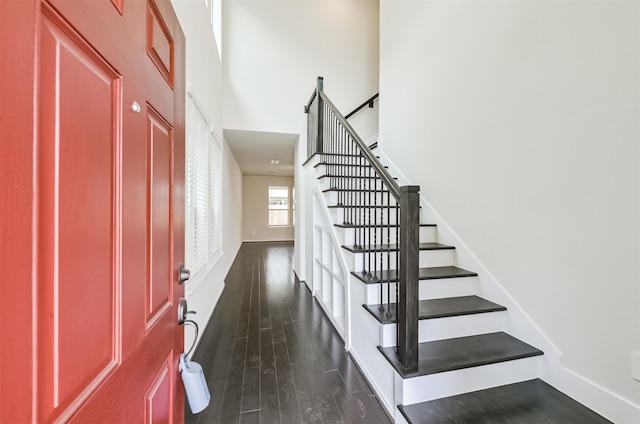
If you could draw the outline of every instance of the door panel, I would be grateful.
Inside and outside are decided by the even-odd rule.
[[[120,76],[68,25],[46,6],[43,10],[41,35],[40,84],[39,198],[38,299],[40,345],[38,349],[40,398],[38,414],[42,417],[64,415],[66,409],[87,397],[116,365],[119,358],[119,275],[117,271],[119,200],[115,194],[119,192],[118,155],[120,148]]]
[[[149,249],[148,256],[149,263],[147,283],[147,329],[157,321],[171,306],[172,275],[171,270],[171,234],[170,209],[171,187],[173,164],[173,131],[169,124],[149,105],[148,110],[148,127],[147,131],[148,161],[149,174],[148,179],[148,240],[147,245]]]
[[[0,42],[4,51],[0,80],[3,84],[0,171],[2,196],[12,203],[1,202],[0,261],[3,268],[0,283],[0,326],[2,339],[0,369],[0,422],[75,422],[82,423],[183,422],[183,390],[178,374],[178,356],[182,352],[183,330],[177,324],[177,301],[184,293],[177,281],[177,266],[184,261],[184,37],[168,0],[117,0],[87,1],[65,0],[23,0],[19,2],[0,2]],[[10,41],[18,34],[26,43],[16,48]],[[10,320],[20,336],[8,339]],[[7,69],[5,57],[20,68]],[[7,150],[8,136],[14,144]],[[14,273],[13,264],[23,268]]]
[[[174,374],[171,370],[173,363],[170,355],[162,365],[150,389],[146,395],[146,407],[145,422],[150,424],[165,423],[169,422],[171,415],[171,401],[172,403],[171,391],[173,384],[172,378]]]
[[[174,71],[173,54],[173,39],[168,28],[156,6],[153,2],[149,2],[147,9],[147,32],[146,36],[147,42],[147,52],[149,56],[169,85],[173,86]]]

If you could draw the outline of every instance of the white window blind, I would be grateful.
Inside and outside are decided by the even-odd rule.
[[[210,188],[210,225],[212,229],[212,233],[209,241],[210,243],[209,248],[214,257],[221,251],[221,196],[222,184],[221,177],[222,155],[222,146],[215,132],[211,132],[212,137],[210,145],[210,163],[209,168],[211,173]]]
[[[213,265],[221,253],[221,231],[220,208],[221,174],[220,170],[222,149],[215,135],[203,110],[191,89],[187,101],[186,132],[186,151],[187,155],[186,172],[186,266],[191,272],[191,284],[197,284]]]

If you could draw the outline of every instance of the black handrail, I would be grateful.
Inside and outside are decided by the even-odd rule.
[[[388,170],[384,167],[348,122],[331,101],[324,93],[323,91],[319,91],[320,97],[332,110],[338,120],[345,128],[356,143],[367,160],[379,175],[393,196],[398,200],[400,199],[400,187],[393,177],[389,174]]]
[[[345,114],[345,119],[349,119],[350,117],[354,115],[365,107],[368,106],[371,108],[375,107],[374,106],[374,100],[378,98],[379,97],[379,93],[377,93],[367,100],[362,104],[346,115]]]

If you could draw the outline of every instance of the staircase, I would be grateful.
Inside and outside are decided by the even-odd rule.
[[[555,389],[538,378],[542,351],[504,331],[508,317],[507,308],[481,296],[476,272],[457,267],[456,247],[439,243],[437,227],[427,222],[421,222],[417,187],[400,188],[376,156],[364,144],[323,92],[321,80],[308,106],[310,129],[308,148],[319,185],[316,195],[331,229],[334,243],[329,243],[326,236],[313,265],[323,270],[347,267],[349,277],[341,286],[332,286],[332,299],[336,300],[335,289],[344,290],[344,310],[350,310],[350,320],[342,319],[338,326],[347,341],[347,346],[396,422],[421,423],[603,423],[608,421]],[[325,287],[326,279],[335,284],[337,274],[314,272],[314,287]]]

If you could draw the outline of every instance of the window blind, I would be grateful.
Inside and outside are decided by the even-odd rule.
[[[191,282],[197,282],[209,271],[221,249],[221,222],[220,218],[221,184],[221,158],[222,148],[214,134],[207,118],[194,94],[190,91],[187,100],[186,133],[186,153],[187,158],[186,169],[186,247],[185,258],[186,265],[191,271]]]

